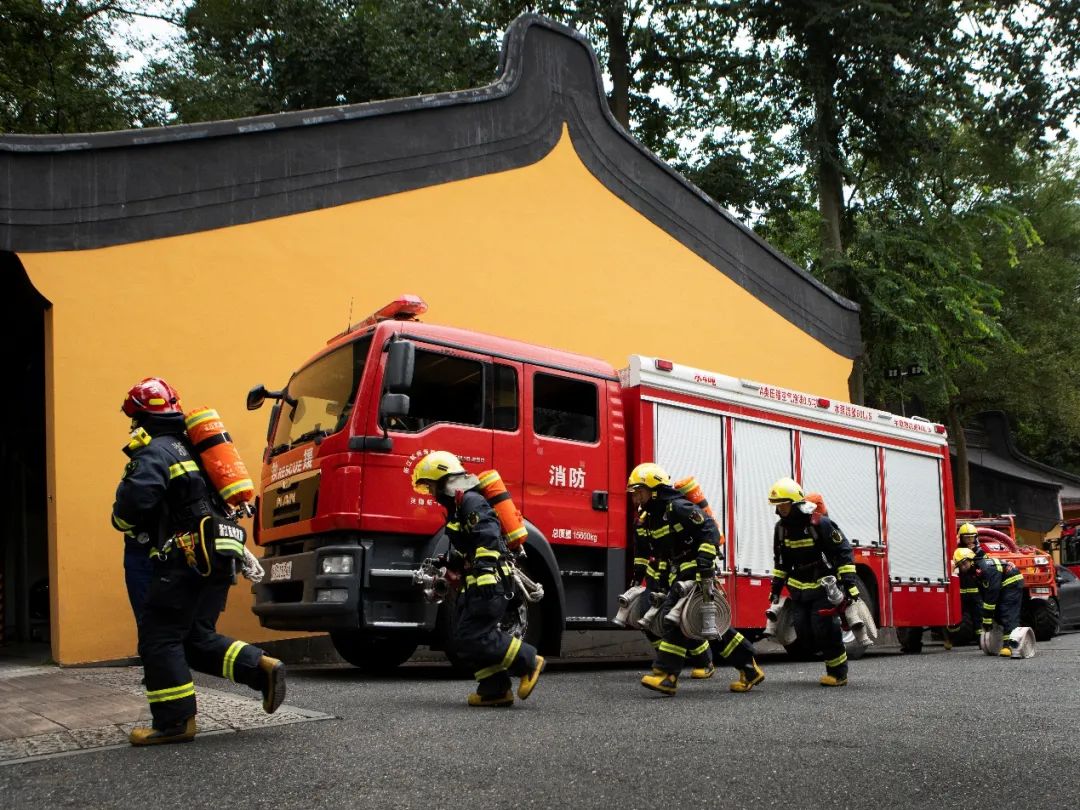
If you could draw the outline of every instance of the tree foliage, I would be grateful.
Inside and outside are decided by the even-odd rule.
[[[168,103],[177,121],[187,122],[315,108],[458,89],[489,83],[494,77],[498,45],[466,4],[447,4],[430,0],[194,0],[182,18],[181,48],[166,58],[152,63],[145,74],[149,86]]]
[[[0,5],[0,131],[26,133],[60,133],[122,129],[136,124],[145,116],[146,107],[133,82],[121,69],[121,58],[109,41],[110,29],[124,13],[114,3],[49,0],[5,0]]]

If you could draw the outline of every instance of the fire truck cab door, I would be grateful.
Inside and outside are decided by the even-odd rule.
[[[488,425],[487,391],[492,358],[463,350],[426,344],[417,339],[413,381],[408,393],[410,400],[408,416],[392,418],[386,428],[394,443],[391,453],[370,453],[366,468],[367,490],[363,519],[364,527],[370,530],[421,534],[435,532],[445,519],[445,513],[431,499],[414,492],[411,487],[411,470],[428,451],[445,450],[457,455],[467,470],[477,473],[491,466],[493,447],[492,431]]]
[[[609,487],[608,420],[604,404],[606,400],[603,381],[584,375],[526,364],[524,370],[526,384],[523,413],[525,451],[523,512],[553,543],[605,547],[609,545],[608,517]]]

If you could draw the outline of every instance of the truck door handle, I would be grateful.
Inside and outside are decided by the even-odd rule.
[[[609,506],[608,499],[608,491],[592,491],[592,509],[598,511],[608,511]]]

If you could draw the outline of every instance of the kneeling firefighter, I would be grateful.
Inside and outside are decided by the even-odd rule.
[[[796,635],[805,640],[812,639],[825,657],[826,675],[820,679],[820,684],[831,688],[847,684],[848,663],[839,620],[821,579],[832,575],[843,582],[846,600],[856,601],[859,597],[851,544],[826,516],[821,516],[816,523],[811,520],[816,504],[807,502],[801,486],[791,478],[781,478],[771,487],[768,498],[779,518],[774,531],[774,566],[770,598],[772,603],[778,603],[783,587],[787,587]]]
[[[973,571],[969,570],[959,575],[961,610],[961,617],[965,614],[971,617],[972,626],[974,630],[981,626],[981,620],[982,611],[978,585]],[[966,522],[959,527],[957,535],[958,547],[970,549],[975,557],[985,556],[978,541],[978,531],[976,526],[970,522]],[[962,627],[959,623],[955,625],[947,626],[943,646],[947,649],[951,649],[955,638],[960,635]]]
[[[633,468],[628,480],[628,490],[634,504],[644,515],[639,524],[652,540],[653,553],[666,561],[670,576],[668,591],[661,606],[662,615],[671,610],[684,594],[680,583],[710,581],[715,574],[720,534],[713,518],[679,493],[672,485],[672,479],[659,465],[646,463]],[[729,685],[732,692],[747,692],[764,679],[764,673],[756,663],[750,643],[738,632],[728,629],[717,640],[696,642],[684,636],[678,623],[664,622],[664,635],[660,642],[652,673],[643,676],[640,683],[647,688],[669,695],[676,694],[679,675],[688,661],[698,672],[693,673],[697,678],[712,675],[711,657],[705,658],[710,649],[738,671],[740,678]]]
[[[953,562],[962,577],[973,575],[981,597],[981,623],[976,629],[977,636],[991,632],[995,620],[1001,625],[1004,640],[998,655],[1008,658],[1013,656],[1015,641],[1009,637],[1019,625],[1024,586],[1023,575],[1017,567],[1010,562],[976,553],[969,548],[959,547],[954,551]]]
[[[116,493],[111,524],[127,536],[138,538],[153,561],[153,573],[138,629],[139,646],[152,718],[151,728],[134,728],[128,739],[136,746],[190,741],[196,734],[196,698],[190,668],[242,683],[262,693],[264,711],[274,713],[285,698],[285,665],[255,646],[217,634],[215,626],[233,582],[236,563],[245,561],[243,528],[225,518],[229,511],[196,460],[176,391],[160,378],[147,378],[129,390],[121,408],[132,421],[131,440],[125,450],[130,459]]]
[[[435,451],[423,456],[412,471],[412,486],[420,494],[433,497],[448,513],[445,529],[450,545],[445,563],[447,569],[461,573],[463,585],[455,604],[454,644],[461,656],[476,668],[477,691],[468,696],[467,705],[477,707],[510,706],[514,701],[510,675],[521,676],[516,696],[523,701],[532,693],[546,662],[529,643],[505,632],[500,625],[514,591],[506,558],[508,553],[497,514],[479,489],[480,479],[466,471],[457,457],[447,451]]]

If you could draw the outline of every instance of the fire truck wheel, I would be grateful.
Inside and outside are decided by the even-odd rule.
[[[383,673],[391,671],[410,658],[418,645],[415,638],[405,634],[388,636],[373,636],[357,630],[338,630],[330,632],[331,641],[338,654],[348,663],[369,673]]]
[[[908,654],[918,654],[922,652],[924,627],[897,627],[896,632],[897,638],[902,652]]]
[[[974,622],[972,615],[969,613],[963,613],[959,623],[957,629],[951,632],[951,639],[954,646],[962,646],[970,644],[975,641]]]
[[[1056,598],[1051,597],[1045,600],[1032,600],[1028,606],[1027,626],[1031,626],[1037,641],[1048,641],[1058,634],[1060,626],[1060,609]]]

